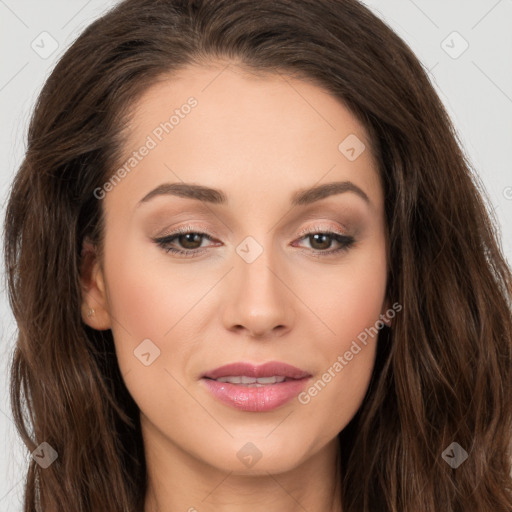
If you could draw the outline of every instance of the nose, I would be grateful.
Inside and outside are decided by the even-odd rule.
[[[262,338],[279,336],[289,331],[292,327],[295,317],[294,297],[285,271],[269,258],[268,251],[264,250],[258,258],[250,263],[235,255],[235,268],[230,274],[225,286],[225,298],[223,316],[223,323],[226,329],[236,332],[244,332],[251,337]]]

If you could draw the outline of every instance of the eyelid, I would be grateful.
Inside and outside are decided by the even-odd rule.
[[[159,239],[184,233],[195,232],[200,232],[211,238],[216,238],[216,235],[204,225],[198,225],[194,226],[190,225],[185,225],[175,228],[169,229],[155,237]],[[325,231],[333,231],[341,235],[348,236],[348,231],[342,226],[341,228],[333,226],[322,226],[316,223],[315,225],[303,228],[298,231],[296,235],[298,237],[302,237],[308,234]]]
[[[294,242],[305,239],[311,235],[320,233],[328,235],[341,245],[338,249],[323,251],[308,250],[303,248],[301,250],[316,258],[325,258],[334,257],[347,251],[354,245],[355,241],[354,237],[343,233],[337,228],[324,228],[317,225],[302,229],[294,236]],[[179,258],[194,258],[207,251],[207,247],[192,249],[181,249],[173,248],[164,240],[169,239],[173,240],[183,234],[195,233],[210,241],[214,242],[215,238],[204,228],[195,228],[189,225],[181,226],[175,229],[170,233],[152,240],[158,245],[167,253],[172,253]]]
[[[185,225],[175,228],[168,229],[154,238],[159,238],[159,239],[190,232],[199,232],[213,238],[217,237],[214,233],[203,225],[198,225],[194,226],[190,225]]]
[[[348,230],[343,227],[341,228],[332,226],[321,226],[315,223],[315,225],[300,229],[297,236],[301,237],[308,234],[320,232],[334,232],[340,235],[348,236]]]

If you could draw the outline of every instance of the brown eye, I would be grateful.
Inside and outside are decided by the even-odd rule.
[[[332,238],[328,234],[322,233],[318,233],[308,236],[310,241],[311,246],[315,249],[322,250],[329,249],[332,243]]]
[[[164,249],[166,253],[172,253],[176,255],[187,257],[191,257],[207,249],[206,247],[201,247],[204,239],[212,241],[214,240],[209,234],[201,232],[195,231],[189,228],[182,228],[164,237],[153,239],[156,244]]]
[[[202,240],[204,235],[199,233],[188,233],[177,236],[177,240],[179,244],[182,248],[191,250],[199,248],[201,246]]]
[[[344,235],[340,233],[330,231],[318,230],[304,233],[300,240],[308,240],[309,242],[312,254],[316,256],[330,256],[349,249],[355,242],[355,240],[352,236]],[[331,249],[333,243],[338,244],[339,248]]]

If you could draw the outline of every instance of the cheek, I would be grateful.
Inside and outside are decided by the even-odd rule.
[[[109,299],[109,307],[112,320],[112,330],[118,359],[121,370],[125,374],[132,370],[137,374],[143,369],[148,370],[136,356],[137,350],[144,340],[150,340],[155,347],[148,343],[150,356],[159,355],[150,366],[151,369],[167,367],[168,354],[172,353],[174,357],[181,352],[179,344],[190,344],[190,340],[179,330],[185,323],[179,321],[193,305],[193,299],[204,293],[204,286],[178,266],[173,269],[167,265],[161,263],[166,260],[146,241],[121,236],[122,230],[111,229],[111,237],[106,243],[104,266]]]
[[[197,278],[197,273],[185,264],[172,263],[171,257],[167,258],[164,252],[156,248],[156,244],[148,240],[141,234],[137,236],[127,232],[125,237],[120,236],[121,231],[112,229],[110,243],[105,249],[105,272],[108,278],[109,298],[110,311],[117,321],[113,323],[120,324],[135,337],[152,335],[160,339],[173,326],[192,304],[193,299],[200,297],[208,283]]]
[[[158,262],[154,261],[154,251],[148,249],[143,250],[135,246],[124,250],[112,250],[110,254],[105,251],[105,272],[108,277],[109,303],[112,319],[112,329],[118,363],[128,391],[144,414],[152,418],[158,418],[165,423],[175,421],[173,415],[176,411],[201,421],[200,411],[194,410],[194,403],[178,383],[184,381],[183,374],[195,349],[194,334],[190,328],[198,319],[194,316],[201,309],[192,307],[204,293],[205,285],[177,266],[173,269],[168,265],[162,265],[162,259]],[[122,252],[123,258],[115,257]]]
[[[337,335],[330,337],[324,337],[317,340],[317,350],[322,353],[323,364],[310,384],[298,398],[299,402],[311,416],[325,419],[321,422],[324,426],[316,433],[320,439],[328,439],[341,431],[353,417],[361,405],[368,388],[375,362],[376,350],[380,330],[378,322],[382,304],[382,297],[380,293],[370,296],[361,289],[354,293],[339,293],[338,298],[347,300],[346,307],[339,308],[326,318],[326,322]]]
[[[319,444],[332,438],[341,432],[356,414],[362,403],[368,388],[374,365],[376,342],[357,349],[358,353],[353,354],[348,346],[342,348],[322,374],[318,375],[304,391],[298,397],[299,406],[307,417],[318,418],[312,423],[317,430],[314,436]],[[348,350],[352,355],[352,360],[348,360],[345,355]]]
[[[382,327],[379,316],[385,312],[383,308],[386,288],[386,265],[384,243],[375,243],[372,248],[347,258],[344,265],[339,267],[327,276],[315,275],[315,287],[307,296],[313,310],[317,311],[321,319],[331,330],[330,335],[318,337],[316,347],[322,354],[323,367],[317,377],[299,398],[300,403],[320,417],[328,417],[332,419],[332,429],[324,435],[332,434],[343,429],[357,411],[365,396],[374,366],[378,337]]]
[[[362,247],[346,254],[338,265],[327,266],[314,274],[314,278],[309,274],[302,277],[296,281],[298,294],[302,297],[307,298],[307,303],[318,316],[330,328],[329,347],[344,351],[346,343],[355,338],[366,328],[374,324],[383,312],[387,280],[387,271],[384,239],[378,238]]]

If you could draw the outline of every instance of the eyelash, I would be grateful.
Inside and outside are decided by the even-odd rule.
[[[177,256],[181,257],[190,258],[204,252],[206,248],[190,249],[185,250],[172,247],[170,244],[181,235],[192,234],[199,235],[212,241],[213,238],[209,233],[199,231],[190,226],[186,226],[177,229],[172,233],[163,237],[154,239],[154,242],[167,253],[172,253]],[[304,239],[311,235],[318,234],[326,235],[341,245],[338,249],[326,251],[311,249],[313,257],[326,257],[335,255],[347,251],[355,242],[355,238],[336,232],[315,227],[311,229],[303,230],[299,232],[300,240]]]

